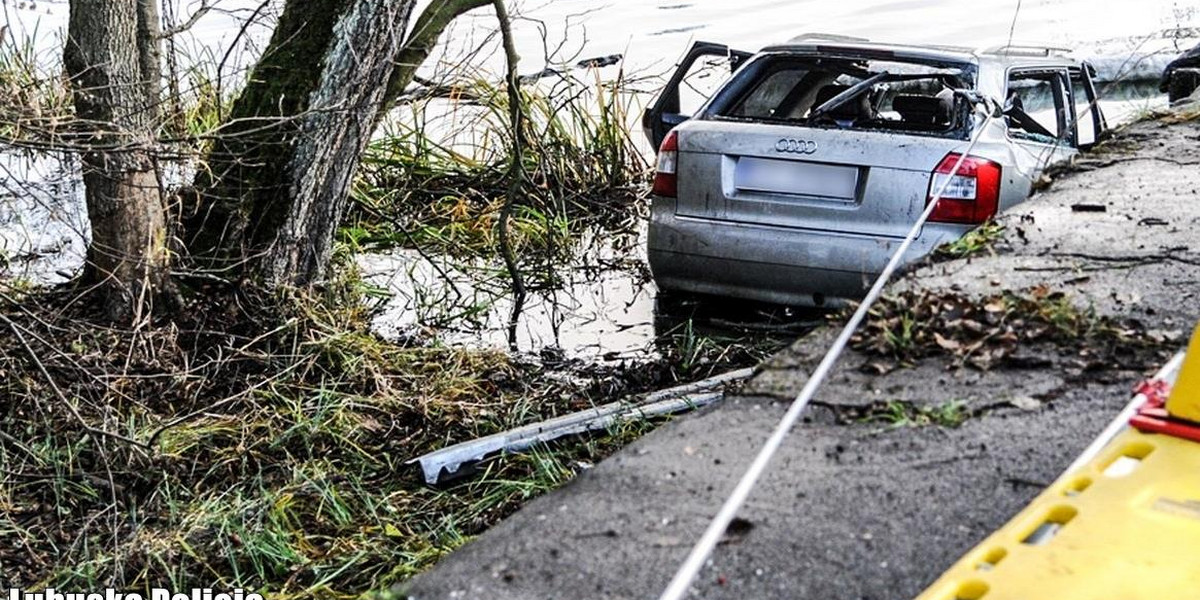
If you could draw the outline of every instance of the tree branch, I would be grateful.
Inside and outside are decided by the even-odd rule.
[[[522,194],[524,179],[523,163],[524,131],[518,72],[519,58],[512,35],[509,17],[503,0],[493,0],[502,36],[502,42],[507,61],[506,84],[512,133],[511,161],[508,174],[509,186],[498,224],[498,235],[501,252],[512,281],[514,298],[508,326],[508,342],[511,349],[517,351],[516,331],[526,294],[524,283],[509,239],[508,228],[514,202]]]
[[[408,39],[395,58],[395,68],[389,80],[380,115],[388,110],[411,82],[418,68],[422,65],[434,48],[441,34],[454,19],[470,10],[488,5],[493,0],[433,0],[419,16]],[[507,23],[508,19],[504,17],[501,21]]]
[[[194,27],[198,21],[211,11],[213,7],[209,0],[202,0],[201,5],[189,18],[186,22],[172,27],[157,34],[157,37],[164,39],[175,36]]]

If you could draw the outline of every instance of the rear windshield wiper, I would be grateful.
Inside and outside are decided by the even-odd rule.
[[[811,111],[808,117],[810,121],[840,107],[856,97],[880,81],[890,76],[889,71],[883,71],[863,80],[831,98]]]

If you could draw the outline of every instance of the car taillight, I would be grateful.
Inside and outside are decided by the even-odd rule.
[[[654,195],[673,198],[677,196],[677,180],[676,173],[678,154],[678,146],[677,133],[673,131],[666,136],[662,143],[657,156],[657,162],[652,191]]]
[[[944,157],[933,173],[926,202],[932,202],[936,193],[946,184],[941,197],[928,220],[934,222],[980,224],[993,217],[997,213],[1000,187],[1001,166],[997,163],[986,159],[970,156],[964,157],[956,173],[950,175],[962,155],[951,153]]]

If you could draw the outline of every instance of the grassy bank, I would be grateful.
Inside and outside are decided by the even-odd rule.
[[[177,268],[187,305],[169,319],[131,329],[106,323],[71,285],[46,290],[0,279],[0,584],[9,587],[66,589],[248,588],[280,598],[347,598],[402,582],[539,494],[556,487],[655,424],[640,423],[482,464],[478,475],[447,489],[430,489],[406,461],[436,448],[755,362],[777,345],[754,343],[752,335],[719,340],[684,321],[664,333],[653,360],[569,365],[558,372],[504,353],[381,340],[369,327],[381,294],[350,273],[316,291],[268,293],[241,282],[235,287],[210,275],[188,274],[184,259]],[[426,248],[443,255],[486,261],[495,256],[496,216],[505,197],[512,133],[507,128],[505,95],[493,85],[477,82],[464,86],[458,99],[415,102],[373,145],[355,189],[356,206],[340,237],[350,251],[393,245]],[[527,88],[522,98],[528,121],[524,195],[515,202],[513,233],[516,252],[535,288],[554,286],[556,270],[588,251],[582,239],[630,233],[642,212],[647,170],[626,128],[630,107],[620,85],[564,78],[560,84]],[[69,152],[71,105],[60,77],[37,70],[28,48],[0,47],[0,138],[33,152]],[[197,170],[225,99],[202,67],[185,70],[182,95],[168,99],[160,136],[165,159]],[[433,110],[451,111],[455,127],[474,136],[439,145],[429,133]],[[342,251],[337,272],[352,271],[352,261]],[[641,268],[632,256],[624,268]]]
[[[103,326],[65,290],[21,298],[9,289],[0,298],[0,437],[0,571],[4,585],[69,589],[217,586],[258,589],[279,597],[348,597],[405,580],[534,496],[555,487],[643,430],[641,425],[483,465],[481,475],[449,489],[429,489],[403,461],[439,447],[609,400],[611,394],[653,387],[667,374],[648,372],[626,389],[612,390],[613,372],[568,381],[499,353],[392,345],[369,332],[360,290],[348,282],[319,296],[235,293],[224,302],[195,304],[183,320],[136,331]]]

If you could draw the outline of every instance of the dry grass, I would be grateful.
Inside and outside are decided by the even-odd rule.
[[[6,586],[80,589],[214,586],[262,590],[276,597],[348,597],[403,581],[538,494],[571,478],[580,461],[594,461],[641,431],[641,426],[483,466],[484,475],[449,490],[428,489],[403,461],[438,447],[586,406],[601,387],[566,383],[498,353],[398,346],[380,341],[366,329],[367,311],[352,284],[345,284],[320,296],[208,290],[195,297],[221,300],[195,304],[178,320],[135,331],[102,325],[64,290],[16,299],[6,291],[0,302],[0,488],[0,581]]]

